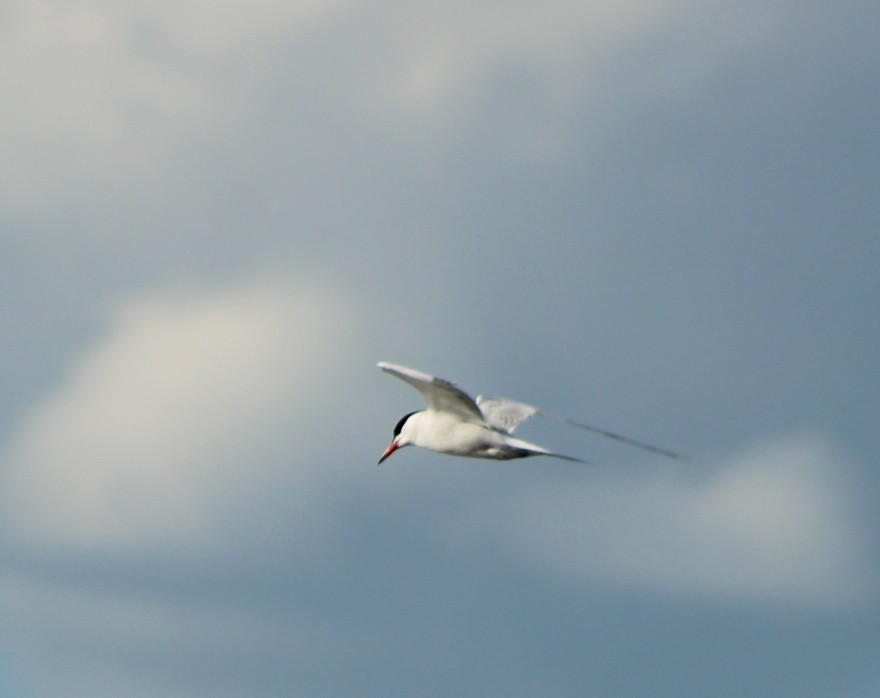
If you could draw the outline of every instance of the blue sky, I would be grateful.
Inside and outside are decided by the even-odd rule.
[[[877,4],[695,1],[393,3],[350,0],[200,4],[191,2],[17,2],[2,17],[0,222],[5,364],[0,402],[0,692],[4,698],[440,695],[779,696],[864,698],[877,695],[880,642],[877,498],[878,278]],[[468,390],[518,399],[695,456],[690,465],[660,458],[551,423],[525,424],[523,438],[599,463],[596,468],[538,459],[511,463],[471,461],[408,449],[375,467],[399,416],[421,406],[418,394],[374,368],[377,360],[392,360],[451,379]]]

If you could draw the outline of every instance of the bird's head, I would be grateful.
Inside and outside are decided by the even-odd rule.
[[[393,436],[392,440],[379,459],[378,464],[380,464],[398,449],[411,444],[412,440],[408,434],[409,430],[408,427],[412,424],[408,421],[417,412],[412,412],[403,416],[394,427]]]

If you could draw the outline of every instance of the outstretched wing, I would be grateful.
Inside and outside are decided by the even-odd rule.
[[[523,422],[540,411],[536,408],[527,404],[511,400],[480,395],[476,398],[476,402],[485,420],[490,426],[510,434]]]
[[[380,369],[408,383],[422,394],[429,409],[453,414],[467,421],[473,421],[484,422],[484,416],[474,400],[465,392],[450,382],[404,366],[382,361],[377,364]]]
[[[486,422],[496,429],[511,433],[523,422],[532,416],[537,415],[567,424],[638,448],[674,459],[686,461],[691,460],[687,456],[606,430],[573,420],[557,414],[547,412],[536,407],[523,403],[501,398],[486,397],[481,395],[477,397],[476,401],[484,416]]]

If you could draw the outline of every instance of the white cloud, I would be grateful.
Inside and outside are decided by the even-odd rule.
[[[245,3],[226,1],[207,6],[190,0],[116,3],[93,0],[72,4],[53,0],[19,0],[4,6],[3,40],[0,44],[0,86],[6,106],[0,116],[0,158],[5,164],[0,175],[0,196],[8,202],[23,203],[73,189],[84,181],[107,185],[143,173],[170,156],[182,143],[216,129],[245,108],[244,85],[262,72],[279,44],[338,9],[337,0],[301,0],[291,3],[267,0]]]
[[[459,123],[463,115],[486,125],[484,137],[496,142],[505,155],[531,162],[553,162],[564,156],[574,142],[582,145],[586,137],[584,114],[600,115],[611,105],[657,99],[668,100],[671,94],[710,74],[721,63],[772,37],[780,23],[773,10],[759,4],[699,3],[688,0],[632,0],[583,3],[576,0],[555,0],[549,3],[484,1],[478,2],[452,2],[435,5],[416,4],[400,10],[390,28],[388,44],[395,48],[371,83],[376,108],[403,115],[407,122],[441,128]]]
[[[466,525],[503,540],[533,565],[582,580],[599,580],[679,594],[831,605],[861,598],[874,571],[865,567],[859,522],[853,508],[846,461],[822,440],[808,436],[794,436],[755,446],[707,475],[651,475],[609,480],[591,472],[575,485],[532,487],[480,507],[482,513],[472,515]]]
[[[585,53],[594,54],[628,36],[662,28],[667,18],[688,0],[631,0],[624,2],[585,3],[567,0],[559,0],[549,5],[531,2],[506,3],[494,1],[463,3],[411,7],[400,25],[406,47],[397,57],[403,61],[398,71],[391,74],[389,95],[414,105],[436,106],[438,101],[454,98],[486,77],[484,73],[506,59],[522,60],[561,69],[569,61]]]
[[[325,105],[339,114],[363,101],[371,113],[391,114],[395,123],[455,122],[468,108],[485,109],[487,92],[497,96],[498,71],[514,66],[519,106],[491,100],[494,129],[510,148],[528,153],[559,152],[568,139],[577,108],[589,95],[595,111],[598,92],[613,98],[646,90],[664,90],[681,73],[692,75],[713,66],[712,56],[747,47],[754,36],[766,35],[767,11],[756,6],[732,10],[680,0],[634,0],[593,3],[559,0],[550,3],[489,1],[368,7],[354,0],[317,0],[199,3],[192,0],[112,3],[94,0],[73,4],[50,0],[17,0],[6,7],[0,54],[0,86],[7,106],[0,115],[0,157],[6,165],[0,174],[0,198],[8,204],[44,203],[91,185],[107,188],[163,172],[196,142],[248,139],[254,135],[233,133],[270,99],[271,75],[289,74],[283,49],[308,33],[322,32],[307,74],[321,83],[352,85],[345,93],[350,102]],[[620,53],[661,35],[681,21],[685,38],[671,45],[668,55],[643,61]],[[359,11],[368,22],[352,47],[350,35],[333,23],[347,12]],[[646,67],[651,77],[632,80],[632,65]],[[353,59],[366,51],[369,58],[353,66]],[[706,13],[692,28],[690,14]],[[523,97],[523,79],[531,86]]]
[[[212,539],[219,522],[264,479],[273,480],[272,436],[281,430],[306,433],[297,423],[310,408],[320,409],[320,379],[331,365],[337,373],[353,331],[351,312],[344,303],[322,289],[268,284],[241,287],[218,292],[149,294],[123,303],[111,330],[74,366],[66,383],[29,413],[3,457],[2,494],[8,536],[33,545],[99,548],[190,545]],[[289,463],[285,468],[284,481],[297,486],[290,496],[307,498],[316,476],[305,464]]]

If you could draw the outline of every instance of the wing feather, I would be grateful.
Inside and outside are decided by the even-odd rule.
[[[482,413],[485,420],[490,426],[510,434],[522,423],[530,417],[540,412],[536,407],[523,403],[511,400],[480,395],[476,400],[478,406]]]
[[[388,362],[383,361],[378,363],[378,367],[385,372],[406,382],[420,392],[426,402],[428,409],[455,414],[461,418],[470,421],[484,422],[483,414],[474,399],[451,382],[410,368]]]
[[[537,415],[573,426],[640,449],[674,459],[685,461],[690,461],[689,457],[684,455],[600,428],[576,421],[561,415],[548,412],[528,404],[501,398],[494,398],[481,395],[477,397],[477,403],[483,413],[486,422],[495,428],[502,430],[510,434],[522,423],[532,416]]]

